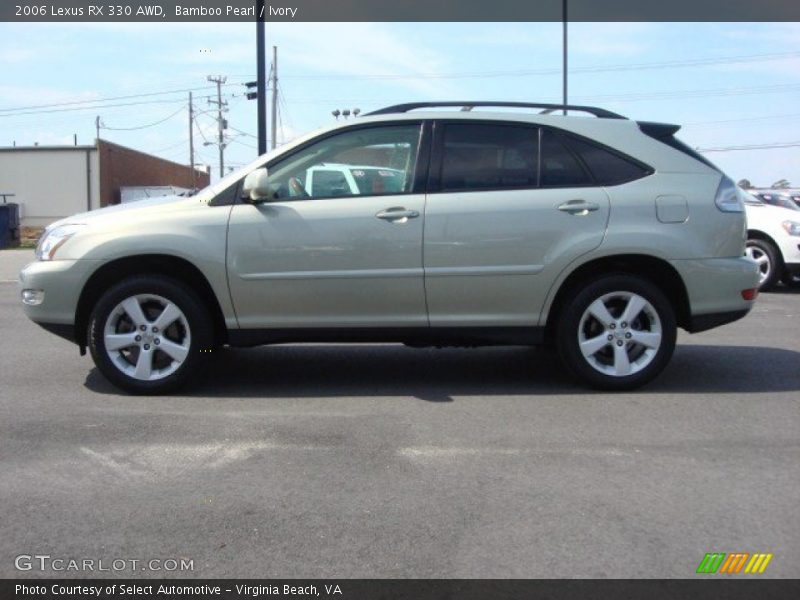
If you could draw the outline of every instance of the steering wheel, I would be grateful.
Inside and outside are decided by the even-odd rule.
[[[291,177],[288,181],[288,185],[290,192],[290,197],[310,198],[302,183],[299,179],[295,177]]]

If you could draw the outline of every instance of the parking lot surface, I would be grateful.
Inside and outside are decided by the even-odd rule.
[[[693,336],[681,332],[674,359],[663,375],[645,389],[626,394],[591,392],[572,383],[547,351],[522,348],[419,350],[396,345],[299,345],[223,351],[214,357],[204,382],[175,397],[130,397],[115,390],[74,347],[24,319],[13,278],[31,252],[0,253],[0,435],[1,577],[102,576],[91,572],[16,571],[13,560],[20,554],[43,554],[70,559],[191,559],[194,568],[183,577],[634,577],[691,577],[706,552],[771,552],[774,556],[763,577],[800,578],[800,291],[784,289],[761,296],[752,314],[735,324]],[[123,575],[164,576],[164,572],[122,571]]]

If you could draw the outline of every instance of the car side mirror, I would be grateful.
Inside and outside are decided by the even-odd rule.
[[[254,204],[262,203],[269,200],[272,195],[272,191],[269,182],[268,173],[266,168],[262,167],[251,172],[245,177],[242,188],[242,198]]]

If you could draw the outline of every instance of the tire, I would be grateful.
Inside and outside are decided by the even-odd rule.
[[[89,322],[89,348],[94,362],[103,375],[114,385],[133,394],[159,395],[172,392],[196,378],[209,349],[213,347],[213,331],[208,310],[189,287],[170,278],[158,275],[143,275],[129,278],[111,288],[102,295],[92,311]]]
[[[566,369],[579,379],[594,388],[605,390],[630,390],[640,387],[655,378],[669,362],[675,347],[677,332],[675,313],[671,304],[659,288],[647,280],[627,274],[613,274],[589,281],[576,290],[560,314],[556,329],[556,342],[559,355]]]
[[[759,265],[760,272],[759,291],[767,291],[773,288],[777,283],[780,278],[781,270],[781,266],[778,256],[777,250],[771,242],[757,238],[747,239],[745,254]]]
[[[781,279],[782,283],[787,287],[792,288],[800,288],[800,276],[793,274],[786,270],[785,269]]]

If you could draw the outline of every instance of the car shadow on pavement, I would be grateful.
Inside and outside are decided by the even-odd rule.
[[[177,394],[183,396],[230,398],[288,398],[369,396],[408,396],[432,402],[450,402],[454,396],[601,394],[573,382],[550,350],[519,347],[460,349],[413,349],[398,345],[292,345],[263,347],[252,349],[223,349],[211,360],[201,381]],[[688,344],[677,347],[671,363],[662,375],[642,390],[646,393],[735,393],[800,391],[800,352],[777,348]],[[94,368],[86,379],[85,386],[95,393],[116,394],[121,393]]]
[[[800,284],[796,283],[791,286],[781,285],[770,290],[766,292],[760,292],[760,294],[770,294],[787,295],[800,294]]]

